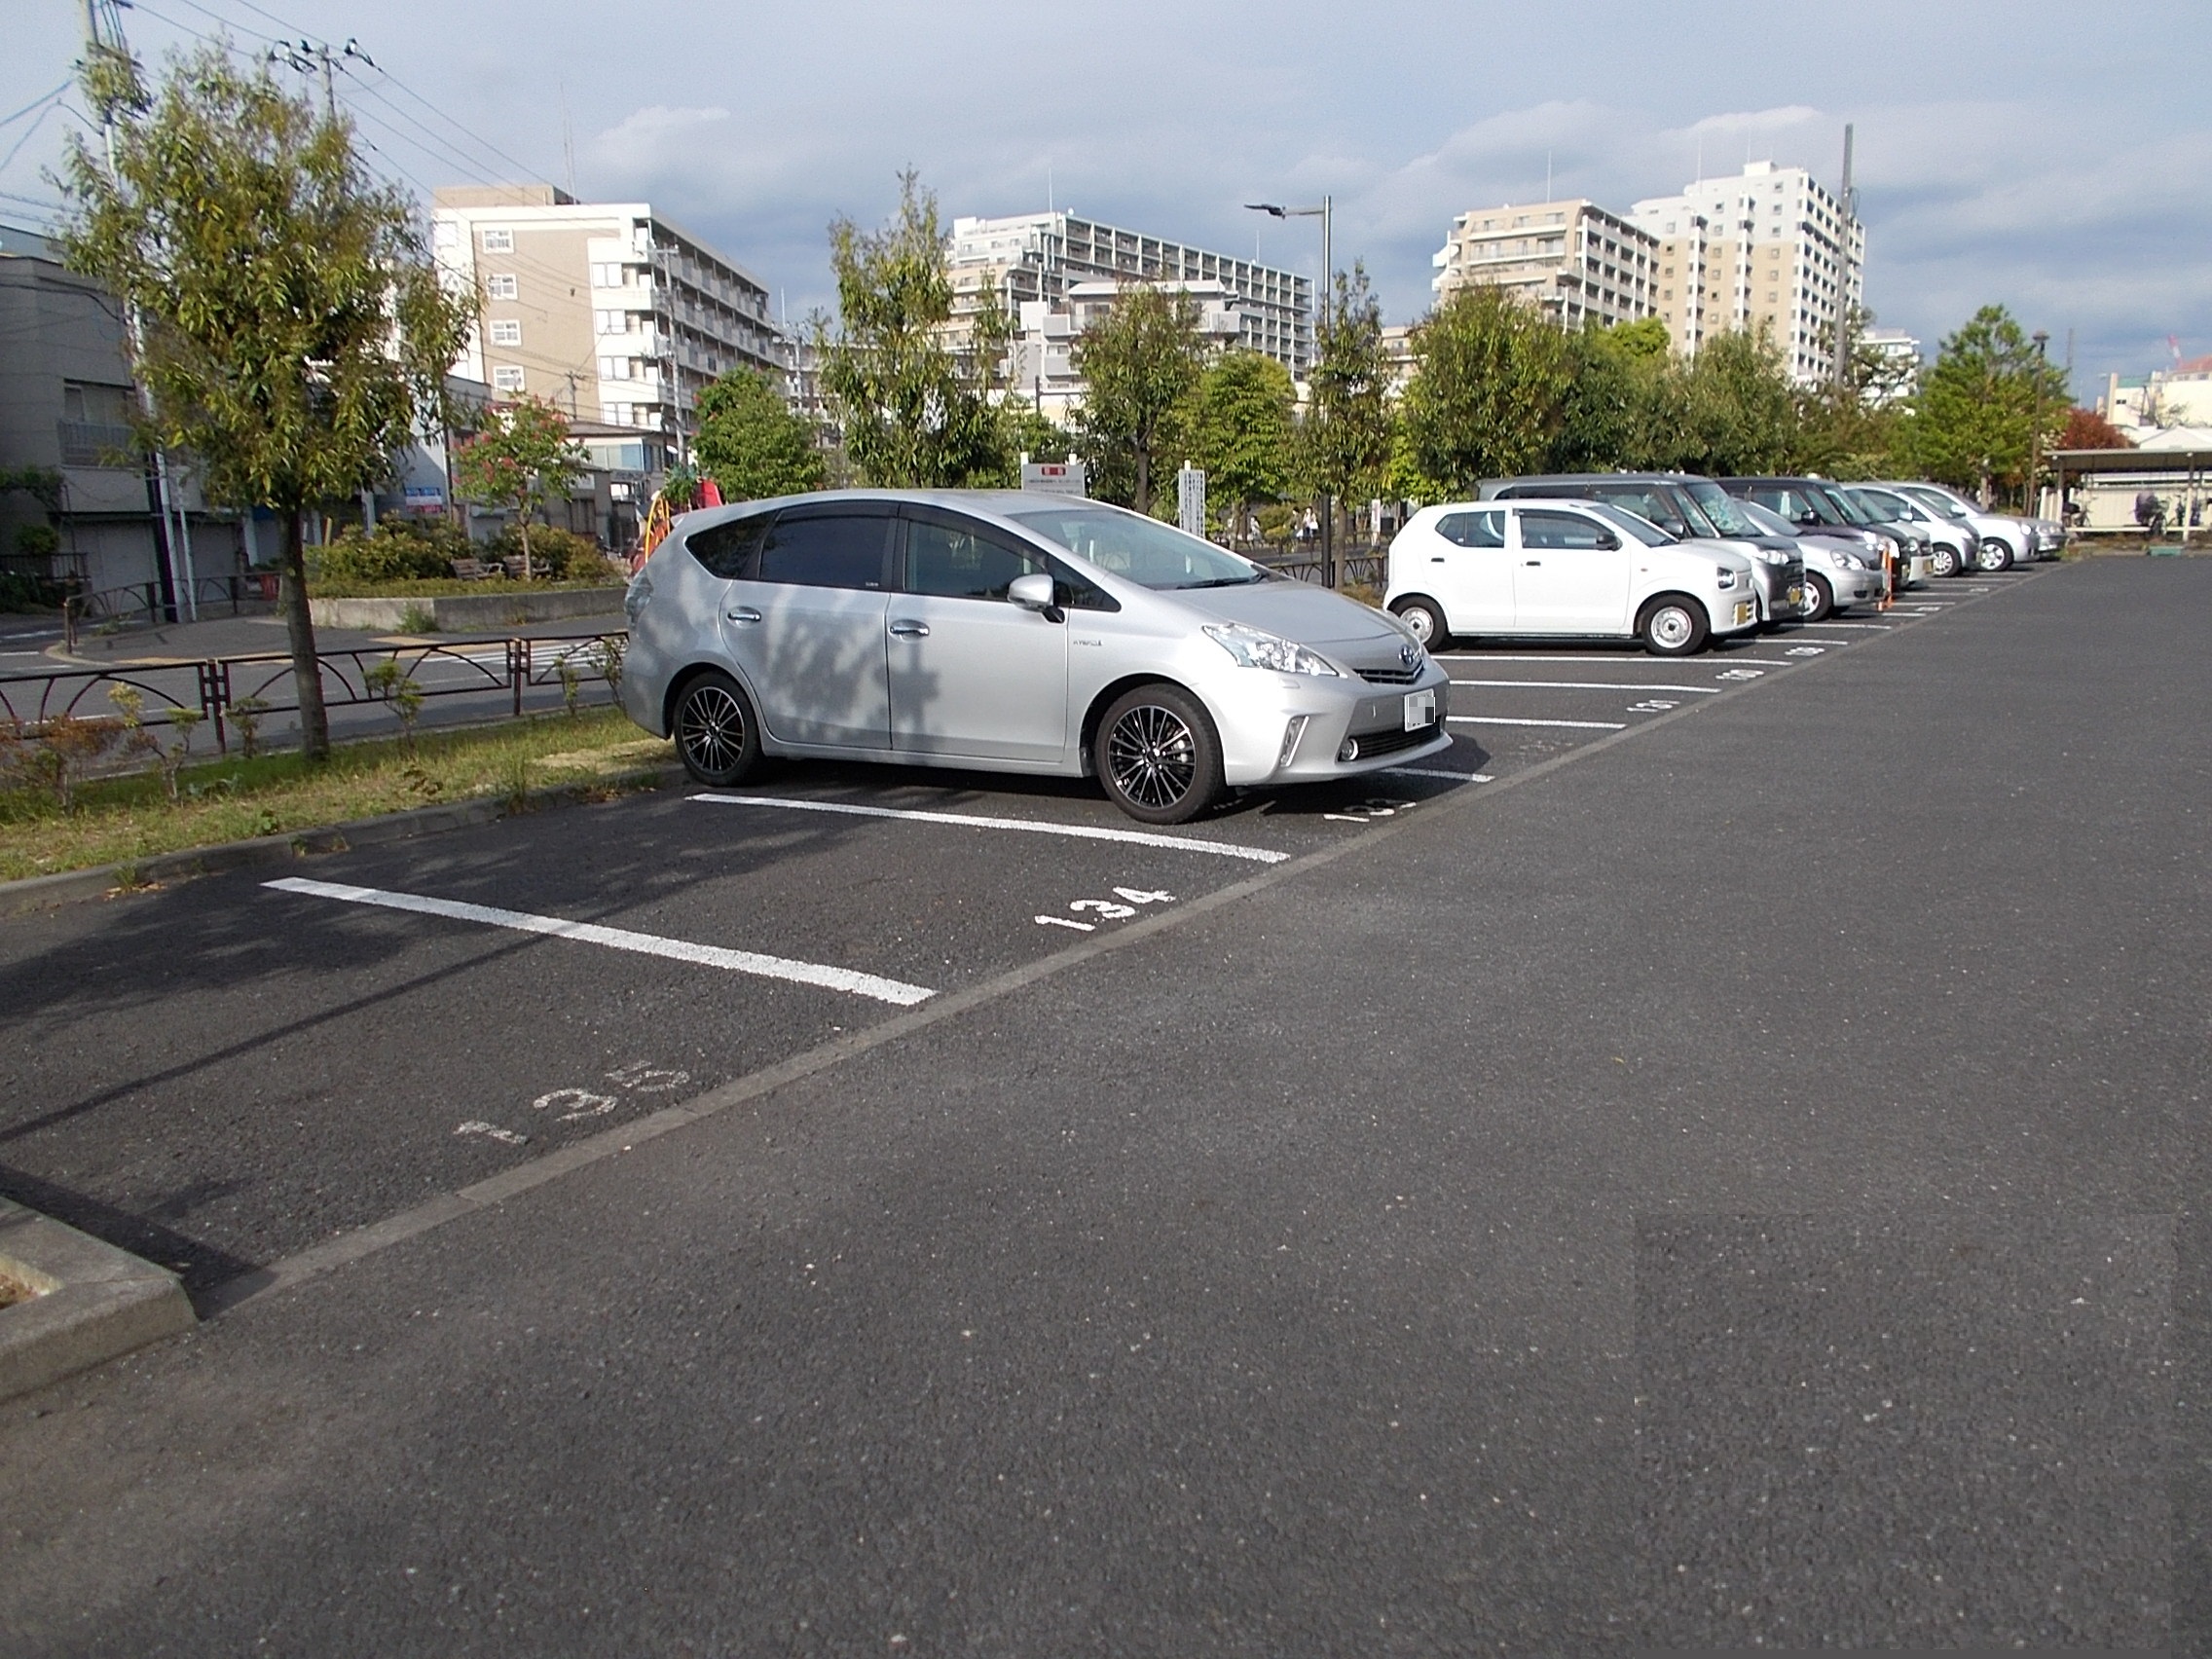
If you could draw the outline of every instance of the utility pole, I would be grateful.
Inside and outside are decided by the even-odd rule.
[[[2043,392],[2046,370],[2047,332],[2038,329],[2032,337],[2036,351],[2032,411],[2031,444],[2026,493],[2029,517],[2040,517],[2040,476]]]
[[[165,612],[168,620],[198,620],[188,540],[181,549],[172,533],[172,515],[181,523],[184,509],[175,498],[166,448],[158,443],[152,449],[152,466],[147,480],[148,504]],[[84,17],[89,60],[109,53],[119,58],[128,57],[128,47],[118,21],[113,24],[114,41],[108,41],[99,17],[100,0],[85,0]],[[134,388],[143,413],[150,422],[156,413],[152,395],[138,370],[144,348],[143,319],[133,301],[126,307],[126,323],[132,362]],[[99,112],[109,179],[117,177],[115,135],[111,112],[104,104]]]
[[[1853,227],[1856,223],[1853,172],[1854,126],[1848,123],[1845,127],[1840,193],[1839,251],[1843,256],[1838,264],[1848,272]],[[1849,392],[1852,356],[1850,296],[1847,284],[1839,285],[1835,331],[1835,382],[1839,391]]]
[[[1319,217],[1321,221],[1323,268],[1320,289],[1320,309],[1318,313],[1325,328],[1333,304],[1333,197],[1325,194],[1319,206],[1294,208],[1278,203],[1245,203],[1246,209],[1263,212],[1278,219],[1293,217]],[[1334,499],[1329,493],[1323,492],[1320,503],[1321,565],[1324,585],[1334,588],[1336,584],[1333,534]],[[1320,343],[1317,329],[1316,349]]]

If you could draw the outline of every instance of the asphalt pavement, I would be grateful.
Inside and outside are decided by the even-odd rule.
[[[0,986],[17,1039],[0,1061],[0,1189],[183,1267],[209,1318],[196,1333],[0,1409],[0,1643],[13,1652],[1538,1652],[1892,1645],[2206,1650],[2204,1136],[2207,565],[2102,561],[1927,589],[1902,606],[1675,663],[1603,649],[1452,652],[1454,755],[1361,786],[1261,799],[1147,840],[1082,787],[858,768],[783,768],[722,801],[677,790],[12,921],[0,930]]]

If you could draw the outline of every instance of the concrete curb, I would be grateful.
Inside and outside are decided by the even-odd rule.
[[[0,1200],[0,1270],[39,1294],[0,1311],[0,1398],[13,1397],[195,1326],[198,1318],[177,1275],[11,1201]]]
[[[482,796],[268,836],[161,854],[86,869],[0,883],[0,917],[256,866],[289,862],[313,854],[336,853],[493,822],[509,814],[510,802],[503,797]],[[596,799],[603,791],[656,787],[681,775],[681,768],[667,767],[588,782],[547,786],[528,792],[526,811]]]

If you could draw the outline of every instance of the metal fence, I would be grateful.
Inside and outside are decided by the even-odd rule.
[[[513,715],[521,716],[529,688],[601,681],[612,688],[619,677],[627,632],[532,638],[494,637],[442,643],[318,652],[323,702],[327,708],[392,703],[402,686],[426,699],[507,691]],[[219,752],[228,753],[228,729],[242,705],[257,719],[298,714],[296,681],[289,653],[270,652],[113,669],[73,669],[0,677],[0,720],[19,736],[34,736],[56,720],[113,718],[112,689],[129,687],[143,698],[143,725],[170,725],[173,709],[193,710],[214,732]],[[185,697],[177,677],[190,673],[195,689]]]
[[[216,608],[232,615],[272,611],[278,597],[275,572],[242,572],[196,577],[190,585],[189,605],[165,601],[160,583],[152,581],[87,593],[70,593],[63,603],[64,647],[74,651],[80,631],[88,624],[105,630],[153,626],[175,619],[174,611],[187,610],[204,614]]]
[[[1322,556],[1317,546],[1310,550],[1284,551],[1277,549],[1244,552],[1244,556],[1277,573],[1310,583],[1321,583],[1325,574]],[[1335,556],[1339,586],[1349,583],[1382,584],[1386,575],[1387,554],[1381,551],[1355,553],[1340,551]]]

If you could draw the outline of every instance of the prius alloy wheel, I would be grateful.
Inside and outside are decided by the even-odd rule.
[[[1126,814],[1148,824],[1183,823],[1202,812],[1220,794],[1223,786],[1220,745],[1209,717],[1196,699],[1177,687],[1158,684],[1138,687],[1114,702],[1099,722],[1093,756],[1097,773],[1110,797]]]
[[[733,680],[719,671],[708,671],[687,682],[679,696],[671,722],[671,733],[685,770],[694,780],[711,787],[727,787],[740,782],[756,767],[760,754],[756,720],[744,691]]]

